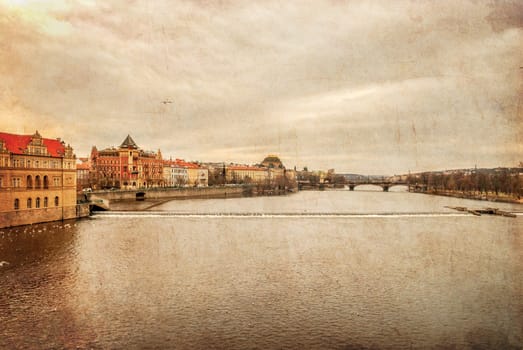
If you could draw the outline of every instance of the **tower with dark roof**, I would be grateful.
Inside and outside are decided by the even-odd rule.
[[[120,148],[134,149],[138,149],[138,147],[134,140],[133,140],[129,134],[127,136],[120,146]]]

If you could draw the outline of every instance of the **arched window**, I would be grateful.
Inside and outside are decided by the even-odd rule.
[[[48,197],[44,197],[44,203],[43,204],[44,208],[47,208],[48,206]]]
[[[41,180],[39,175],[38,174],[35,178],[35,187],[36,189],[40,189],[41,187]]]
[[[14,208],[15,210],[19,210],[19,199],[17,198],[15,198],[14,203]]]
[[[40,197],[37,197],[35,201],[35,206],[36,208],[40,208]]]
[[[31,189],[33,188],[33,184],[31,175],[28,175],[26,179],[26,183],[27,189]]]
[[[49,187],[49,180],[47,175],[46,174],[43,178],[43,185],[44,189],[48,189]]]
[[[59,204],[59,198],[57,195],[54,200],[55,206],[58,206]]]
[[[32,200],[33,199],[29,198],[27,200],[27,207],[29,210],[32,206]]]

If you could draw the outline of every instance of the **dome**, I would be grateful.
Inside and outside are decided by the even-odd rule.
[[[269,155],[262,161],[261,165],[270,168],[283,168],[283,165],[281,161],[278,156],[274,155]]]

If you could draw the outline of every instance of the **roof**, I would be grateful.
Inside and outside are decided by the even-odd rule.
[[[262,165],[272,167],[278,167],[282,168],[283,166],[282,162],[281,161],[278,156],[274,155],[269,155],[262,161]]]
[[[35,135],[20,135],[0,132],[0,140],[3,140],[8,151],[14,154],[24,154],[24,153],[32,139],[36,135],[40,136],[36,133]],[[55,157],[62,157],[65,153],[65,145],[58,139],[54,139],[42,138],[43,145],[46,146],[48,152],[50,156]]]
[[[189,162],[184,161],[186,160],[180,159],[176,159],[175,161],[171,161],[173,165],[190,169],[199,169],[201,168],[198,164]]]
[[[163,161],[164,166],[175,167],[182,168],[183,166],[176,162],[177,161],[169,160],[163,160]]]
[[[134,140],[132,139],[130,135],[127,135],[127,136],[120,146],[120,148],[127,148],[138,149],[138,147]]]
[[[79,170],[89,170],[90,168],[90,164],[86,162],[87,163],[82,163],[76,164],[76,169]]]

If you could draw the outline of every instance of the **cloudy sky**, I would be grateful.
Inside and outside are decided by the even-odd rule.
[[[388,1],[226,1],[74,1],[0,0],[0,131],[32,134],[37,128],[44,137],[60,137],[73,145],[77,156],[87,156],[93,144],[100,148],[120,144],[129,133],[143,149],[161,150],[164,156],[206,161],[260,162],[268,152],[280,155],[285,165],[371,174],[396,174],[411,171],[466,167],[514,166],[523,159],[523,112],[521,107],[523,72],[523,2],[519,1]]]

